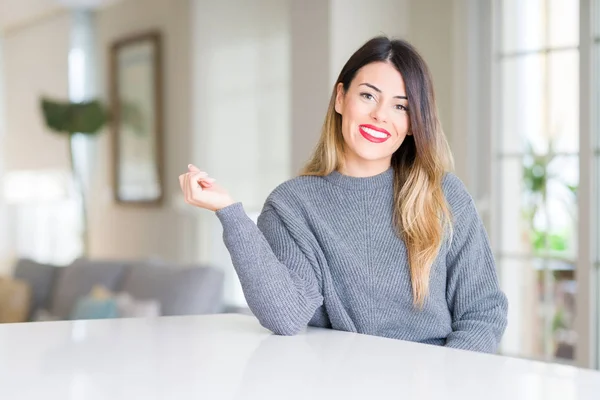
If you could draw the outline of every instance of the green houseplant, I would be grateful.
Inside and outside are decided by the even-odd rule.
[[[550,181],[556,182],[572,195],[573,200],[576,201],[577,195],[577,186],[571,185],[563,180],[558,172],[552,172],[550,166],[557,158],[557,154],[554,150],[554,145],[553,140],[549,140],[549,151],[545,154],[536,154],[533,149],[532,145],[528,143],[526,151],[526,160],[523,165],[523,178],[527,195],[527,203],[524,209],[524,216],[528,223],[531,230],[530,236],[532,249],[538,254],[543,255],[548,250],[553,254],[559,254],[567,249],[568,233],[564,232],[541,230],[537,229],[534,222],[535,217],[548,202],[548,195],[547,188]]]
[[[83,253],[87,255],[89,249],[87,211],[85,190],[81,171],[78,171],[74,156],[73,143],[73,139],[76,134],[93,135],[97,135],[107,123],[109,119],[107,111],[99,100],[77,103],[56,100],[43,97],[40,101],[40,105],[46,125],[49,129],[57,133],[65,135],[68,141],[69,155],[72,175],[75,186],[81,201],[81,207],[83,231],[82,233]]]
[[[578,188],[577,184],[569,183],[562,175],[562,171],[555,163],[560,163],[559,156],[555,150],[555,141],[551,138],[548,143],[548,151],[544,154],[539,154],[534,151],[531,143],[527,143],[523,167],[523,180],[525,185],[526,203],[522,213],[528,224],[530,244],[534,255],[556,259],[568,263],[568,257],[565,253],[568,249],[571,233],[567,228],[536,227],[535,219],[538,214],[545,212],[549,200],[548,185],[553,184],[563,192],[569,194],[568,199],[562,198],[563,204],[573,221],[577,219],[576,215],[570,211],[570,206],[577,203]],[[552,316],[546,322],[547,333],[552,335],[552,341],[557,348],[560,344],[560,340],[557,335],[562,331],[569,331],[573,313],[565,304],[555,303]],[[544,271],[540,271],[538,275],[538,283],[544,287],[544,297],[551,297],[556,289],[556,281],[570,281],[574,279],[571,270],[555,270],[550,273],[551,284],[545,283]]]

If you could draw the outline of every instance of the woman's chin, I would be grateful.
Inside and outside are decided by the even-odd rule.
[[[358,157],[361,161],[368,162],[385,162],[390,160],[393,153],[386,151],[382,151],[374,149],[360,149],[356,153]]]

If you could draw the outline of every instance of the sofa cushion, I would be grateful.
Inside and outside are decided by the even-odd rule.
[[[24,322],[28,320],[28,314],[30,309],[31,295],[31,290],[30,286],[27,282],[17,279],[0,277],[0,323],[11,323]]]
[[[78,299],[69,317],[72,320],[82,320],[99,319],[116,318],[120,317],[117,303],[115,299],[111,297],[102,299],[103,298],[96,298],[92,295],[88,295],[88,296]]]
[[[51,296],[53,286],[62,268],[55,265],[39,263],[29,259],[19,259],[15,267],[13,275],[15,279],[18,279],[28,283],[31,291],[31,300],[29,309],[27,315],[28,320],[31,320],[34,314],[40,310],[50,310]]]
[[[144,299],[146,300],[134,299],[129,293],[123,292],[119,292],[115,297],[118,307],[119,316],[125,318],[141,318],[139,317],[150,318],[159,317],[161,314],[159,301],[154,299]]]
[[[56,316],[63,319],[68,319],[78,300],[83,297],[89,294],[94,286],[102,286],[113,292],[118,290],[120,286],[121,280],[126,270],[127,264],[123,261],[111,261],[79,259],[69,266],[65,267],[57,281],[52,296],[52,304],[51,313]]]
[[[122,289],[136,299],[157,299],[160,303],[162,315],[193,315],[208,314],[220,312],[223,289],[223,272],[214,268],[197,266],[191,267],[179,267],[151,265],[134,265],[130,269],[124,281]]]

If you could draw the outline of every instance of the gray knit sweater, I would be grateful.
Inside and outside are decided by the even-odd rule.
[[[396,235],[393,223],[393,172],[391,168],[382,174],[365,178],[349,177],[336,172],[324,177],[297,177],[282,184],[270,194],[256,225],[245,213],[240,202],[217,211],[224,230],[223,236],[242,286],[248,305],[263,326],[277,334],[288,335],[296,334],[308,325],[483,352],[495,352],[507,323],[507,299],[499,287],[493,256],[486,234],[471,197],[460,180],[454,174],[446,174],[443,185],[444,193],[451,208],[454,220],[452,240],[445,241],[431,271],[429,294],[422,310],[414,307],[406,246]]]

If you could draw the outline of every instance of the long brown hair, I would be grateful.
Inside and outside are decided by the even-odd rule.
[[[442,189],[442,181],[445,173],[453,169],[453,160],[438,118],[431,74],[425,62],[413,46],[402,40],[392,40],[386,37],[375,37],[367,42],[353,54],[343,68],[334,86],[321,135],[311,158],[300,174],[324,176],[343,167],[344,142],[342,134],[342,116],[335,111],[336,88],[340,82],[346,93],[359,69],[372,62],[387,62],[394,66],[403,77],[408,98],[411,135],[406,137],[400,147],[392,156],[391,163],[394,170],[394,222],[398,235],[407,246],[414,303],[421,308],[429,291],[429,278],[432,265],[438,255],[446,233],[452,233],[451,213]]]

